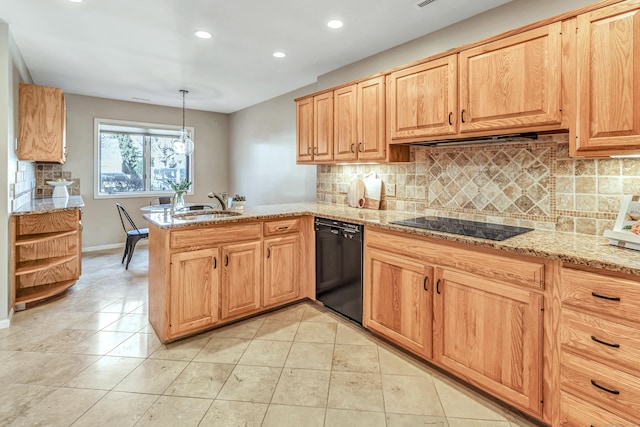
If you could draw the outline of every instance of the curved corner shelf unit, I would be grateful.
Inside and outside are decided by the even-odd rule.
[[[30,303],[57,295],[65,291],[76,283],[81,273],[81,214],[79,209],[13,216],[12,220],[13,236],[13,258],[14,304],[21,304]]]

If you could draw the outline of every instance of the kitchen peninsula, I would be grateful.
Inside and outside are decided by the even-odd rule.
[[[640,275],[640,261],[637,252],[614,247],[604,238],[538,229],[500,242],[391,224],[410,215],[393,211],[376,211],[316,203],[247,207],[242,215],[210,220],[178,220],[162,213],[145,214],[150,226],[149,277],[149,318],[159,338],[166,342],[305,298],[315,299],[314,276],[313,216],[320,216],[364,225],[364,326],[378,335],[538,419],[551,423],[560,416],[559,400],[598,399],[574,377],[564,377],[570,366],[593,363],[581,360],[580,353],[623,372],[636,369],[625,361],[635,346],[625,350],[618,360],[579,330],[574,316],[597,315],[631,327],[637,316],[640,288],[634,276]],[[621,413],[631,419],[638,414],[633,404]],[[624,395],[634,397],[635,389],[628,383]],[[608,331],[608,339],[624,339]],[[560,364],[567,365],[561,377]]]

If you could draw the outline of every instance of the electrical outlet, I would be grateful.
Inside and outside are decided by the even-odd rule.
[[[396,194],[396,186],[395,184],[391,184],[385,183],[385,195],[388,196],[395,196]]]

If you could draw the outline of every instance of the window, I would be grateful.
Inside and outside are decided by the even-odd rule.
[[[95,119],[95,197],[150,196],[154,195],[173,194],[169,183],[193,179],[193,167],[189,156],[174,153],[172,141],[178,137],[181,127],[177,126]],[[192,139],[193,137],[193,128],[187,128]],[[193,184],[188,194],[193,194]]]

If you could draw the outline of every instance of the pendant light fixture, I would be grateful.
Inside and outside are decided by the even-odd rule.
[[[193,153],[194,149],[194,142],[190,139],[189,134],[185,126],[185,95],[190,92],[186,90],[179,90],[182,94],[183,99],[182,118],[182,128],[178,137],[178,138],[173,140],[172,143],[176,154],[183,154],[189,156]]]

